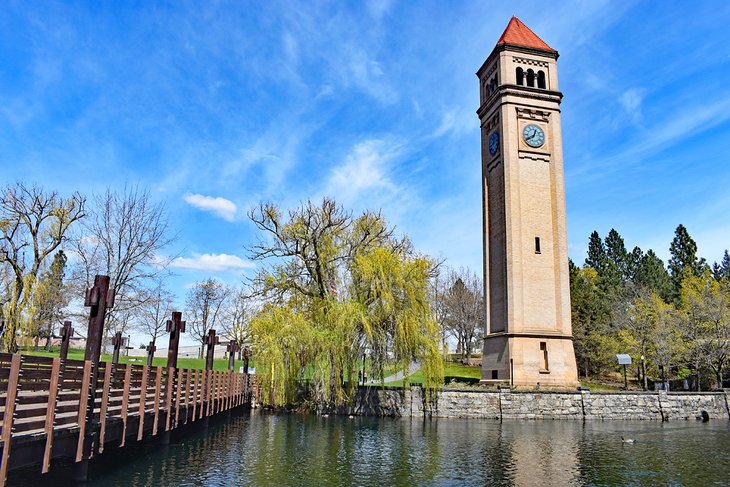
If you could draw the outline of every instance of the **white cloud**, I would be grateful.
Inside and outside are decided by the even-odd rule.
[[[376,192],[384,190],[390,193],[394,192],[398,189],[389,177],[390,163],[402,153],[403,142],[372,139],[355,145],[352,151],[345,159],[344,164],[333,169],[325,192],[328,196],[333,196],[339,201],[349,206],[365,192]]]
[[[186,194],[183,199],[189,204],[201,210],[212,212],[227,221],[234,221],[237,209],[236,205],[230,200],[220,197],[214,197],[197,194]]]
[[[624,92],[622,96],[621,95],[620,101],[624,109],[635,124],[641,123],[642,118],[641,104],[644,96],[644,90],[632,88]]]
[[[479,124],[474,123],[473,116],[469,109],[461,109],[453,108],[442,113],[441,121],[440,124],[432,135],[432,137],[440,137],[450,132],[457,134],[473,131]]]
[[[180,257],[176,258],[170,263],[171,267],[216,272],[230,270],[255,268],[255,263],[243,259],[237,256],[223,253],[219,254],[194,254],[192,258]]]

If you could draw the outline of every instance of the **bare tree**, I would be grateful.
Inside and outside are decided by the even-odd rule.
[[[468,363],[475,346],[483,337],[486,316],[484,311],[481,279],[474,273],[461,267],[458,271],[450,270],[446,278],[448,289],[442,296],[443,300],[443,318],[445,330],[457,340],[457,353],[460,353],[462,362]]]
[[[202,357],[202,348],[205,342],[205,337],[209,329],[218,327],[222,324],[225,317],[225,305],[230,293],[230,289],[220,282],[211,278],[202,281],[196,282],[188,293],[186,301],[186,320],[190,328],[192,336],[201,344],[200,357]]]
[[[71,225],[84,216],[85,199],[77,192],[65,200],[55,192],[46,193],[39,187],[18,183],[4,188],[0,197],[0,264],[10,267],[12,282],[9,287],[10,297],[3,310],[6,324],[3,334],[4,343],[6,351],[13,351],[16,347],[16,334],[22,323],[22,313],[30,301],[38,274],[44,262],[66,239],[66,235]]]
[[[221,336],[227,339],[236,341],[242,345],[250,341],[251,336],[250,331],[250,320],[256,312],[258,307],[254,300],[254,298],[243,289],[235,289],[231,291],[231,298],[229,301],[229,305],[226,310],[226,315],[221,324]],[[242,352],[238,352],[240,357]]]
[[[127,186],[120,192],[113,192],[110,188],[104,193],[93,198],[93,207],[89,208],[89,217],[84,221],[83,230],[76,240],[76,248],[79,259],[78,271],[87,288],[91,285],[96,274],[110,275],[110,287],[116,291],[115,307],[107,309],[107,333],[129,326],[115,322],[145,303],[149,297],[145,290],[146,284],[162,275],[169,261],[160,261],[161,251],[175,240],[175,236],[170,236],[164,206],[160,203],[153,203],[149,191]]]
[[[173,293],[165,287],[162,279],[157,279],[155,287],[145,291],[147,297],[139,308],[138,329],[151,337],[153,342],[165,334],[167,320],[170,319],[172,311],[174,310],[174,301],[175,297]]]
[[[279,300],[291,295],[323,298],[337,291],[339,277],[338,272],[342,265],[352,261],[355,256],[379,245],[385,245],[397,249],[410,249],[410,241],[405,237],[398,239],[394,238],[394,229],[387,226],[381,214],[367,211],[355,218],[332,199],[324,198],[320,206],[310,201],[284,215],[279,207],[272,203],[262,203],[247,214],[262,234],[257,242],[247,248],[252,260],[272,262],[261,266],[259,273],[253,280],[254,286],[260,293]]]

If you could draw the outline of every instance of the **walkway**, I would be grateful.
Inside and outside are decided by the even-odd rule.
[[[405,379],[404,378],[404,374],[402,370],[394,374],[385,378],[383,382],[386,383],[390,383]],[[413,374],[420,369],[421,365],[420,361],[412,361],[409,367],[408,376]]]

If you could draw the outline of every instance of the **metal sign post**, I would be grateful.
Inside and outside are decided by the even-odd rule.
[[[626,366],[632,364],[632,358],[627,354],[618,354],[616,355],[619,365],[623,365],[624,377],[624,389],[627,390],[628,388],[627,381],[627,377]]]

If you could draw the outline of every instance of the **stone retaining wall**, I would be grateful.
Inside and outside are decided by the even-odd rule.
[[[691,393],[687,392],[655,392],[523,391],[464,389],[460,390],[448,389],[441,391],[434,402],[426,404],[421,387],[413,387],[409,389],[366,387],[360,389],[354,406],[341,413],[383,416],[480,418],[503,419],[557,419],[580,420],[589,419],[656,420],[660,421],[695,419],[704,411],[713,419],[730,419],[728,392]]]

